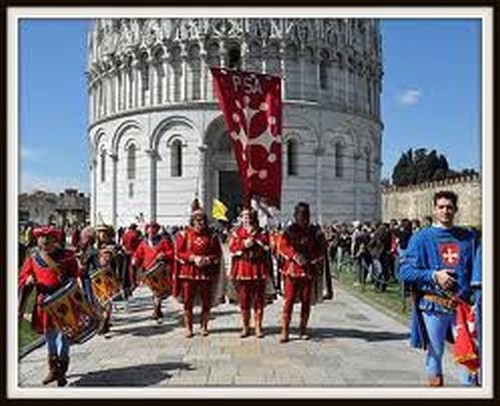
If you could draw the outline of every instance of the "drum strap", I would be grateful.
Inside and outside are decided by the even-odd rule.
[[[39,254],[49,267],[55,271],[58,278],[59,282],[62,282],[62,271],[61,269],[55,261],[47,255],[41,251],[40,250]]]

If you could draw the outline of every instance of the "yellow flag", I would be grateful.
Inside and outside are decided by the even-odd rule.
[[[226,205],[221,201],[215,198],[213,200],[212,213],[212,217],[215,219],[221,220],[228,221],[226,214],[228,209]]]

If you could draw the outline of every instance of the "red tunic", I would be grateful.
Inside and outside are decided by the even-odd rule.
[[[216,234],[208,229],[198,232],[192,227],[189,227],[177,234],[176,241],[176,258],[179,263],[176,272],[178,278],[182,279],[205,280],[209,279],[210,275],[216,275],[220,268],[220,260],[222,252],[219,240]],[[192,255],[207,257],[209,264],[203,267],[198,267],[191,259]]]
[[[282,269],[283,274],[293,278],[313,277],[316,266],[323,258],[325,247],[325,240],[322,232],[320,228],[314,225],[310,225],[305,229],[294,223],[283,232],[282,236],[279,240],[278,247],[278,253],[283,258],[284,262]],[[300,265],[299,258],[300,253],[304,256],[307,262]]]
[[[266,232],[260,228],[250,232],[246,230],[243,226],[239,226],[231,235],[229,243],[229,250],[233,255],[231,271],[231,278],[238,280],[249,280],[264,279],[268,277],[269,273],[269,261],[268,257],[269,245],[269,238]],[[245,248],[244,241],[248,238],[252,238],[255,242],[253,246],[249,248]]]
[[[122,238],[122,245],[124,248],[126,254],[128,255],[132,255],[137,249],[141,241],[139,232],[137,230],[129,229],[124,234]]]
[[[163,261],[170,264],[173,262],[174,254],[174,249],[172,244],[169,239],[162,237],[157,237],[152,241],[144,238],[139,244],[133,255],[133,260],[138,267],[142,267],[146,270],[150,269],[154,265],[159,254],[164,254]]]
[[[37,291],[35,305],[33,310],[31,323],[34,330],[43,335],[47,330],[54,329],[55,326],[51,316],[42,309],[41,305],[44,299],[49,295],[55,292],[65,284],[70,279],[78,276],[78,266],[75,255],[71,250],[59,250],[51,258],[57,265],[59,270],[50,267],[42,258],[38,252],[35,252],[26,259],[20,271],[18,287],[20,292],[24,289],[30,277],[34,279],[35,287]]]

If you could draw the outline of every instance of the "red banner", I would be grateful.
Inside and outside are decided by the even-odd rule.
[[[214,79],[216,94],[225,119],[226,128],[231,139],[243,187],[245,204],[249,206],[251,198],[259,198],[268,205],[280,208],[282,169],[281,146],[282,115],[281,98],[281,77],[248,72],[237,71],[221,68],[211,68]]]
[[[456,314],[456,321],[454,339],[455,339],[454,348],[456,362],[464,366],[472,373],[476,373],[479,368],[479,358],[477,344],[477,336],[475,318],[473,308],[470,304],[461,302],[457,305]]]

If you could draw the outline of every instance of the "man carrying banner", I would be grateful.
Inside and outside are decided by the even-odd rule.
[[[280,342],[284,343],[289,340],[289,328],[295,299],[299,296],[301,304],[300,338],[309,339],[310,335],[307,328],[311,305],[317,300],[321,300],[322,290],[319,298],[313,296],[314,292],[313,288],[321,277],[321,268],[325,250],[325,240],[319,227],[310,224],[310,212],[308,203],[300,202],[296,206],[294,212],[294,221],[283,233],[279,241],[278,251],[284,261],[282,271],[284,278],[284,297],[285,301],[282,316],[282,329]]]
[[[467,310],[471,292],[470,285],[475,242],[475,235],[470,231],[453,225],[457,209],[457,195],[450,191],[438,191],[433,197],[435,223],[433,226],[425,228],[413,235],[401,260],[399,271],[400,280],[411,285],[414,295],[414,302],[411,326],[411,343],[412,347],[427,349],[427,354],[425,367],[428,379],[428,386],[436,387],[444,385],[442,361],[446,340],[453,341],[452,329],[456,326],[457,315],[463,316],[464,312],[457,313],[457,309],[460,305],[460,310]],[[475,372],[460,365],[460,380],[463,385],[473,385]],[[456,357],[468,362],[474,354],[469,354],[465,357],[456,353]],[[457,340],[470,337],[467,335],[459,334]],[[455,342],[455,349],[462,346],[463,342]],[[461,328],[468,328],[467,323],[462,323]]]

